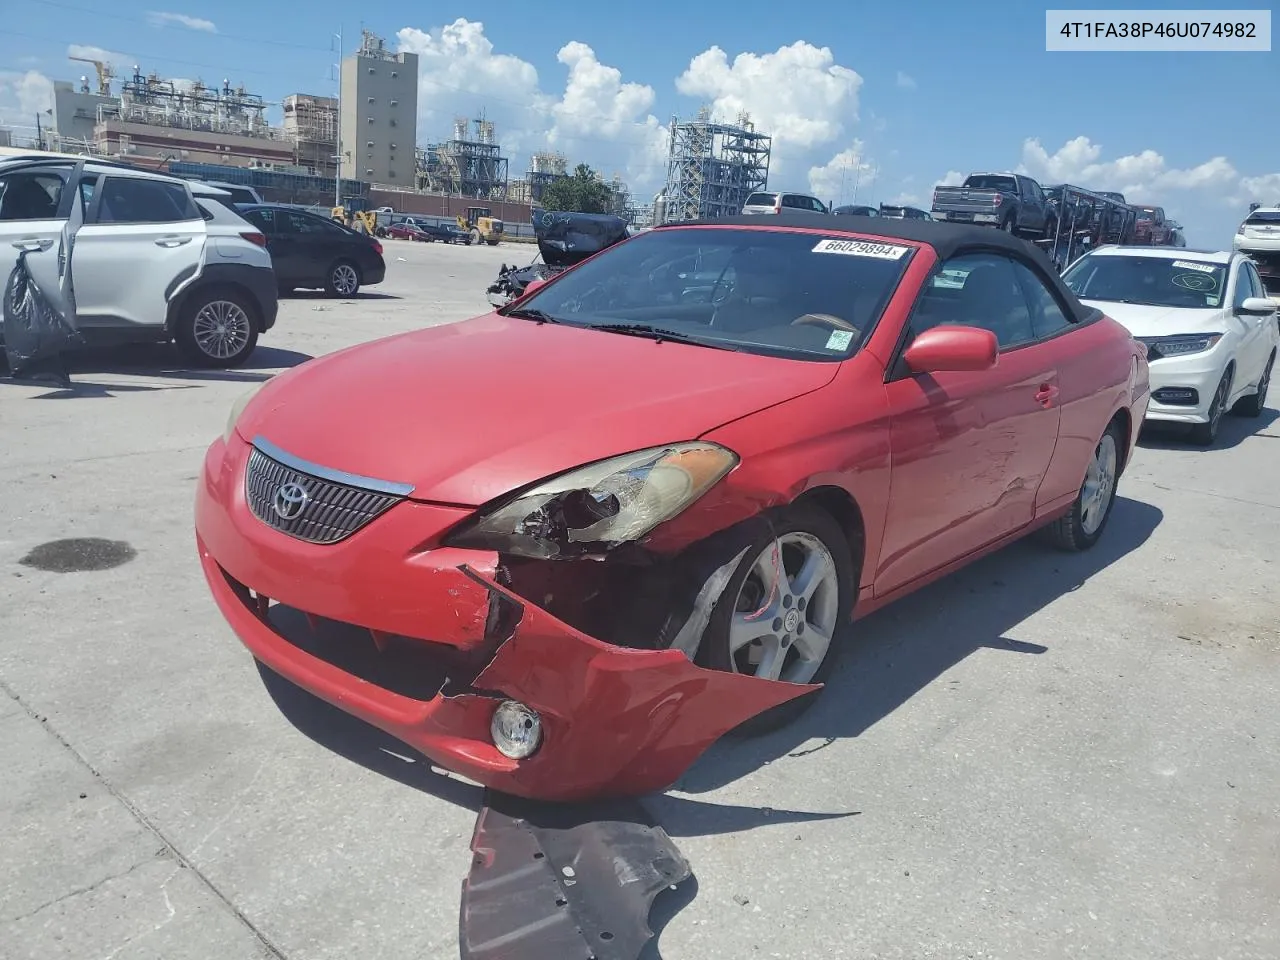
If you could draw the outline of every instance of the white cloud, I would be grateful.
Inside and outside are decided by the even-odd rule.
[[[419,141],[426,142],[450,139],[455,116],[484,117],[494,122],[496,136],[510,162],[509,175],[514,179],[523,175],[529,153],[554,147],[564,153],[572,166],[586,161],[606,176],[619,172],[635,189],[655,186],[665,173],[667,130],[650,112],[656,93],[647,85],[624,81],[618,69],[600,62],[591,47],[575,40],[565,44],[558,53],[558,61],[569,69],[562,93],[544,91],[536,67],[515,55],[497,52],[480,22],[460,18],[447,25],[427,31],[407,27],[398,32],[399,49],[419,55]]]
[[[632,82],[623,82],[621,72],[617,68],[600,63],[591,47],[574,40],[561,48],[557,55],[558,61],[570,68],[563,97],[551,108],[554,124],[548,135],[549,143],[558,144],[567,138],[572,148],[574,137],[605,137],[631,143],[633,147],[627,158],[627,167],[641,174],[640,180],[653,180],[643,174],[654,170],[665,161],[669,136],[667,128],[650,112],[656,97],[651,86]]]
[[[784,156],[836,141],[858,117],[858,100],[863,78],[853,70],[835,63],[831,49],[799,41],[766,54],[740,53],[730,63],[724,50],[715,45],[692,59],[686,71],[675,80],[678,92],[707,101],[716,118],[734,122],[740,113],[749,113],[757,129],[774,137],[775,151]]]
[[[863,141],[855,139],[851,146],[835,154],[827,163],[809,167],[808,180],[811,191],[821,199],[841,204],[851,197],[855,188],[860,192],[874,184],[876,177],[876,167],[865,157]]]
[[[1024,142],[1019,170],[1045,182],[1065,182],[1092,189],[1117,191],[1142,202],[1156,202],[1176,191],[1205,189],[1226,190],[1239,183],[1240,174],[1224,156],[1217,156],[1191,168],[1171,168],[1160,153],[1150,149],[1106,161],[1102,160],[1102,147],[1079,135],[1050,155],[1037,139],[1029,139]]]
[[[917,83],[914,78],[902,71],[897,71],[896,84],[899,88],[907,89],[917,89]]]
[[[1275,173],[1254,177],[1241,177],[1238,195],[1244,205],[1250,202],[1261,202],[1267,205],[1280,205],[1280,173]]]
[[[965,179],[965,174],[955,170],[948,170],[941,179],[934,181],[933,187],[944,186],[951,186],[960,185]]]
[[[920,207],[922,202],[920,198],[917,194],[906,192],[898,194],[887,202],[892,205],[896,205]]]
[[[67,57],[75,59],[96,60],[110,65],[114,70],[119,71],[130,69],[138,62],[136,57],[127,54],[111,51],[92,45],[70,44],[67,49]]]
[[[0,124],[16,133],[19,139],[35,136],[36,116],[51,108],[53,103],[53,83],[49,78],[34,70],[24,72],[10,71],[0,71]]]
[[[215,24],[210,20],[173,12],[153,11],[148,13],[148,19],[153,25],[163,27],[176,25],[188,29],[201,32],[216,33],[217,29]]]

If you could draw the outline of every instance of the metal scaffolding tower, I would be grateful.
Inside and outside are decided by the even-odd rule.
[[[508,162],[496,140],[494,124],[483,117],[472,121],[460,116],[454,120],[452,140],[428,146],[420,157],[419,182],[429,189],[452,195],[493,200],[505,200],[508,177]]]
[[[736,124],[716,123],[704,106],[696,120],[682,123],[673,117],[671,123],[667,184],[664,192],[663,223],[699,219],[714,219],[738,214],[750,193],[766,187],[771,151],[771,136],[756,132],[748,114],[740,115]]]

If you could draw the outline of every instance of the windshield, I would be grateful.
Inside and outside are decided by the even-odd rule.
[[[1245,222],[1248,225],[1280,225],[1280,211],[1258,211],[1251,214]]]
[[[599,328],[623,323],[670,332],[675,339],[753,353],[821,361],[846,359],[861,346],[890,299],[910,258],[912,247],[896,243],[861,240],[855,237],[769,230],[704,227],[659,229],[638,235],[569,270],[513,309],[514,315]]]
[[[1202,309],[1220,307],[1226,280],[1226,265],[1195,260],[1155,257],[1096,255],[1083,256],[1063,274],[1064,283],[1080,298],[1086,299],[1167,307]]]
[[[775,195],[770,193],[754,193],[749,196],[744,205],[747,206],[775,206]]]
[[[965,188],[990,189],[1014,193],[1018,192],[1015,179],[1009,176],[989,175],[975,175],[967,178],[964,184]]]

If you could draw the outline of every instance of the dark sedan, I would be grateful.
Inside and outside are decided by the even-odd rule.
[[[425,239],[431,241],[452,242],[470,245],[472,241],[471,234],[458,228],[452,224],[442,223],[438,224],[419,224],[420,228],[427,235]]]
[[[384,281],[385,269],[382,244],[374,238],[357,232],[329,218],[283,205],[243,204],[238,207],[242,216],[258,227],[267,238],[267,245],[281,292],[286,293],[299,288],[323,288],[330,297],[351,297],[364,285],[373,285]]]

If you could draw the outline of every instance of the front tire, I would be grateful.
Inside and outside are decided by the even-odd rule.
[[[837,634],[849,620],[856,587],[849,547],[843,531],[829,513],[814,506],[797,505],[780,512],[766,525],[720,542],[703,569],[710,572],[732,560],[745,547],[746,551],[718,599],[698,647],[694,661],[711,669],[800,684],[822,683],[833,666]],[[776,729],[797,719],[817,698],[807,695],[788,702],[746,722],[740,731],[754,734]]]
[[[1224,371],[1208,410],[1208,419],[1206,423],[1193,425],[1188,436],[1193,444],[1205,447],[1211,446],[1217,437],[1222,417],[1226,410],[1226,404],[1230,391],[1233,369],[1229,367]]]
[[[1265,408],[1267,394],[1276,356],[1274,350],[1268,360],[1260,379],[1255,393],[1238,401],[1233,410],[1237,415],[1248,417],[1259,417]]]
[[[243,363],[255,350],[259,334],[256,312],[246,296],[233,289],[213,288],[195,291],[184,304],[174,328],[174,339],[184,359],[194,366],[209,368],[233,368]]]
[[[1068,512],[1043,529],[1043,538],[1052,545],[1067,552],[1079,552],[1090,548],[1098,542],[1109,519],[1114,504],[1124,445],[1123,431],[1118,421],[1113,420],[1096,445],[1077,498]]]
[[[360,285],[360,278],[358,268],[348,260],[339,260],[331,266],[326,282],[325,289],[328,297],[353,297],[358,292]]]

